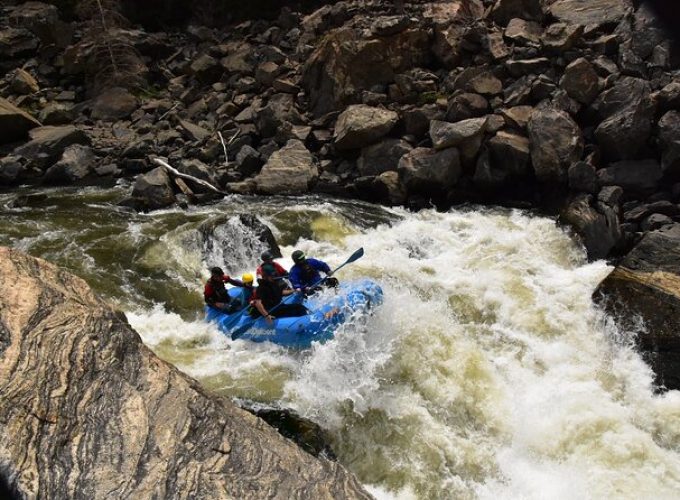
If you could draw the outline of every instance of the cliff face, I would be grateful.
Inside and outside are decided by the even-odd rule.
[[[0,248],[0,477],[23,498],[369,498],[354,477],[337,464],[306,454],[256,417],[201,389],[197,383],[154,355],[129,326],[124,316],[108,307],[82,281],[48,263],[6,248]]]

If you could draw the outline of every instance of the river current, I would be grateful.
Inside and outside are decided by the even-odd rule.
[[[262,198],[228,197],[213,205],[136,214],[114,206],[126,193],[126,187],[29,190],[0,194],[0,245],[12,246],[65,267],[86,280],[105,299],[122,309],[147,346],[218,394],[267,406],[290,408],[328,430],[336,456],[379,499],[495,499],[680,498],[680,392],[654,394],[651,373],[633,347],[634,332],[621,331],[590,299],[594,289],[612,269],[603,261],[588,263],[582,248],[550,218],[516,210],[470,207],[444,213],[428,210],[415,213],[352,201],[320,198]],[[341,281],[367,276],[380,282],[386,301],[367,319],[343,326],[332,341],[299,353],[273,345],[230,340],[202,320],[202,285],[210,265],[220,265],[234,276],[253,271],[264,245],[254,240],[237,215],[256,214],[275,234],[285,257],[279,261],[288,268],[295,247],[336,267],[361,246],[366,256],[337,273]],[[207,238],[201,227],[219,217],[222,222]]]

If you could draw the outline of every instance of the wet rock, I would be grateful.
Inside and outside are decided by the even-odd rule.
[[[142,174],[137,177],[133,186],[131,197],[133,201],[132,205],[139,210],[154,210],[164,208],[175,203],[176,199],[174,193],[172,181],[165,168],[158,167],[145,174]]]
[[[406,190],[400,181],[398,171],[388,171],[382,173],[375,178],[373,182],[373,188],[376,194],[377,199],[385,203],[392,205],[402,205],[406,202],[407,196]]]
[[[595,136],[605,156],[613,160],[634,158],[645,145],[652,131],[652,121],[655,111],[655,107],[651,97],[651,89],[648,82],[639,78],[625,77],[617,81],[613,87],[600,95],[593,105],[603,120],[595,131]]]
[[[579,195],[572,200],[561,214],[561,220],[572,226],[582,239],[588,254],[588,258],[592,260],[605,258],[620,240],[622,235],[616,210],[604,204],[598,204],[596,207],[592,206],[592,195]]]
[[[363,105],[351,105],[338,118],[335,128],[334,139],[335,147],[340,150],[357,149],[373,143],[390,132],[398,120],[398,116],[395,112],[380,108]]]
[[[17,69],[10,78],[9,88],[13,93],[23,95],[29,95],[37,92],[40,90],[37,80],[29,73],[22,69]]]
[[[627,9],[632,7],[631,0],[590,0],[586,3],[581,0],[557,0],[549,7],[548,11],[552,16],[565,23],[586,26],[595,26],[616,23],[622,19]]]
[[[182,159],[178,165],[177,170],[183,173],[204,181],[215,187],[218,183],[216,170],[197,159]],[[190,179],[182,178],[183,182],[187,184],[193,193],[212,194],[216,192],[205,186]]]
[[[539,23],[523,20],[525,19],[514,18],[509,22],[504,34],[505,37],[516,43],[523,44],[538,44],[540,43],[543,30]]]
[[[509,59],[505,64],[508,71],[512,76],[517,77],[524,75],[541,73],[546,70],[549,66],[550,61],[546,58],[542,57],[526,59]]]
[[[568,65],[560,82],[561,87],[565,90],[570,97],[583,104],[589,104],[598,96],[600,88],[598,75],[592,65],[584,58],[579,58]]]
[[[285,146],[271,155],[259,174],[255,178],[258,191],[265,194],[302,194],[307,193],[319,174],[311,153],[307,150],[302,142],[297,140],[290,140]]]
[[[537,179],[544,182],[561,183],[566,182],[568,168],[575,162],[581,159],[583,151],[583,140],[580,129],[569,115],[563,111],[548,107],[539,107],[534,110],[528,125],[528,131],[531,144],[531,154],[532,162]]]
[[[616,268],[599,286],[594,295],[594,299],[605,304],[608,310],[623,323],[624,327],[639,331],[636,327],[637,317],[641,317],[645,320],[646,329],[639,333],[638,341],[657,376],[657,382],[669,389],[680,389],[680,303],[680,223],[645,234],[641,240]]]
[[[500,25],[506,25],[514,18],[540,21],[543,17],[542,5],[540,0],[498,0],[495,4],[491,12],[491,18]]]
[[[660,120],[658,125],[659,129],[659,142],[661,147],[662,155],[661,165],[664,175],[673,176],[680,176],[680,111],[668,111]]]
[[[0,97],[0,144],[4,144],[18,141],[27,137],[30,130],[41,126],[39,122],[29,114],[19,108],[8,101]]]
[[[3,443],[3,478],[19,497],[76,498],[86,490],[93,499],[106,497],[155,498],[170,496],[201,498],[246,498],[250,496],[324,498],[369,498],[357,480],[336,463],[313,457],[255,416],[234,406],[228,399],[209,394],[199,383],[155,356],[128,323],[124,315],[103,302],[84,281],[44,261],[3,247],[0,251],[0,323],[3,327],[0,345],[0,369],[4,375],[0,381],[0,439]],[[144,451],[151,445],[155,449],[151,454]],[[24,461],[26,452],[35,459]],[[50,405],[42,404],[50,394]]]
[[[499,131],[493,138],[488,141],[487,145],[489,152],[489,159],[492,165],[498,169],[506,172],[509,177],[519,177],[524,176],[529,172],[530,150],[530,146],[529,139],[523,136],[504,131]]]
[[[403,155],[409,152],[413,148],[405,140],[389,138],[388,139],[362,149],[360,158],[357,162],[357,167],[361,176],[376,176],[387,171],[396,171],[398,166],[399,161]]]
[[[16,154],[42,163],[46,166],[50,165],[60,158],[66,148],[71,145],[78,144],[87,146],[90,145],[91,141],[87,134],[73,126],[48,126],[32,129],[29,133],[31,140],[15,150]]]
[[[429,148],[415,148],[400,159],[398,167],[399,177],[409,194],[421,194],[427,196],[442,195],[456,184],[461,174],[460,156],[457,149],[450,148],[439,151]]]
[[[20,157],[10,156],[12,155],[0,158],[0,185],[13,185],[20,182],[25,176],[27,172],[27,169]]]
[[[658,185],[663,175],[661,167],[657,161],[653,160],[643,160],[639,161],[624,161],[613,163],[608,167],[598,170],[597,174],[601,185],[613,185],[622,187],[626,193],[631,193],[648,194],[654,191]]]
[[[68,147],[64,151],[60,160],[46,170],[43,179],[43,183],[56,184],[74,182],[85,178],[93,172],[95,157],[93,150],[89,147],[76,144]]]
[[[119,87],[114,87],[106,89],[95,98],[92,111],[92,118],[105,121],[115,121],[129,117],[138,108],[138,100],[130,92],[123,88]]]

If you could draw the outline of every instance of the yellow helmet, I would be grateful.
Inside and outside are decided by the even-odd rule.
[[[254,279],[253,275],[249,273],[246,273],[242,275],[242,281],[245,283],[253,283]]]

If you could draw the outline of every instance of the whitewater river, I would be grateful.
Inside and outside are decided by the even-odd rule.
[[[0,245],[10,245],[70,269],[127,314],[131,324],[154,351],[219,394],[270,406],[291,408],[327,429],[339,461],[356,475],[376,497],[408,499],[527,499],[680,498],[680,393],[653,394],[650,371],[630,345],[635,332],[622,332],[592,304],[591,293],[611,269],[603,262],[587,263],[583,250],[551,219],[520,211],[472,207],[441,214],[431,210],[415,213],[344,200],[230,197],[210,206],[135,214],[112,206],[126,193],[123,186],[107,189],[26,191],[18,202],[18,193],[0,194]],[[338,273],[341,280],[368,276],[381,283],[386,302],[362,323],[345,325],[331,342],[295,353],[273,345],[229,340],[201,319],[201,289],[209,265],[220,265],[233,275],[253,271],[263,244],[253,240],[236,215],[254,213],[274,231],[286,258],[297,247],[336,266],[362,246],[366,256]],[[219,217],[224,222],[206,236],[200,225]]]

